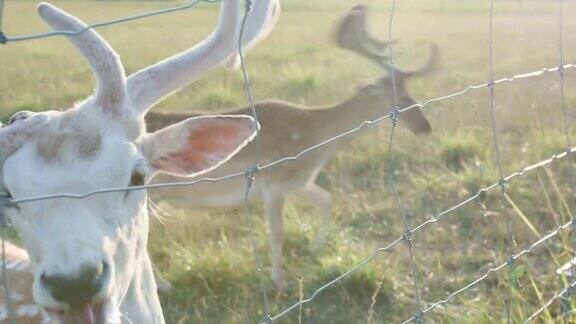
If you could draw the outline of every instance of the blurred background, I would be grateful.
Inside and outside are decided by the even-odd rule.
[[[222,211],[181,211],[159,203],[167,214],[154,221],[149,248],[160,271],[175,287],[161,296],[167,323],[249,323],[261,320],[263,309],[259,288],[262,280],[270,296],[272,312],[277,313],[310,293],[404,233],[402,220],[387,187],[383,186],[390,122],[385,120],[377,131],[359,137],[331,161],[319,177],[319,184],[333,193],[334,221],[323,252],[312,256],[309,245],[319,225],[319,211],[295,199],[285,209],[286,243],[284,253],[287,287],[279,292],[268,279],[269,255],[267,231],[259,203],[250,206],[254,216],[257,249],[265,263],[265,274],[258,275],[242,209]],[[569,175],[572,162],[565,158],[507,183],[507,198],[497,189],[450,213],[414,235],[414,258],[424,306],[431,305],[471,282],[560,225],[569,221],[576,208]],[[429,104],[423,111],[432,126],[432,133],[418,137],[402,127],[395,138],[394,166],[400,197],[413,227],[499,180],[492,140],[488,94],[486,87],[455,98]],[[256,100],[274,98],[313,106],[333,103],[351,96],[359,84],[385,74],[377,65],[333,45],[332,34],[336,21],[359,0],[284,0],[279,25],[265,41],[247,55],[247,64]],[[402,68],[418,67],[427,57],[429,41],[439,44],[442,64],[434,74],[408,81],[407,89],[418,103],[488,81],[488,0],[401,0],[397,4],[393,30],[395,63]],[[555,274],[556,269],[570,260],[575,247],[569,230],[516,261],[425,316],[431,323],[496,323],[506,318],[506,290],[512,281],[511,315],[515,323],[524,320],[567,283]],[[65,109],[90,94],[95,85],[88,67],[65,39],[50,38],[0,46],[0,115],[4,120],[17,110]],[[406,244],[391,249],[279,322],[284,323],[398,323],[414,315],[417,309]],[[560,107],[559,76],[557,72],[497,85],[495,101],[496,120],[504,175],[566,150]],[[558,2],[549,0],[495,0],[494,63],[495,79],[558,66]],[[129,74],[190,46],[210,33],[215,27],[218,5],[202,4],[185,11],[98,29],[120,54]],[[158,111],[223,111],[247,105],[241,74],[218,69],[153,108]],[[180,4],[172,1],[56,1],[57,5],[90,23]],[[35,13],[36,1],[9,0],[6,6],[4,29],[8,36],[47,30]],[[576,1],[564,0],[564,61],[572,64],[576,56]],[[387,39],[390,1],[365,1],[370,5],[369,28],[376,37]],[[576,70],[565,71],[566,104],[570,133],[576,136]],[[550,323],[562,313],[556,302],[538,318]],[[514,236],[510,237],[505,226],[508,217]]]

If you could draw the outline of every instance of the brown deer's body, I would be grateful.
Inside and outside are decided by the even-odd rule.
[[[277,286],[283,286],[283,278],[280,270],[282,243],[282,209],[286,194],[300,192],[313,203],[320,207],[323,214],[323,228],[316,241],[315,248],[321,247],[330,215],[331,203],[330,194],[314,183],[317,174],[326,163],[348,139],[344,139],[325,146],[306,155],[299,159],[259,171],[254,186],[250,192],[250,200],[259,199],[263,200],[272,240],[273,279]],[[340,107],[329,109],[307,109],[279,101],[266,101],[257,104],[256,109],[261,127],[259,140],[261,149],[259,159],[260,164],[271,162],[283,157],[295,155],[315,143],[319,143],[344,130],[348,124],[335,121],[334,117],[345,119],[345,115],[339,115]],[[153,199],[165,201],[175,207],[184,208],[196,208],[207,209],[239,206],[244,200],[246,181],[242,176],[219,182],[206,182],[184,188],[172,187],[151,192]],[[255,163],[257,145],[253,142],[240,151],[236,156],[220,167],[201,177],[218,177],[244,171]],[[146,117],[147,131],[154,131],[170,124],[199,114],[182,114],[149,112]],[[191,179],[166,176],[156,178],[157,182],[189,181]],[[224,115],[232,115],[250,113],[250,107],[224,113]]]
[[[314,145],[322,142],[355,128],[365,121],[377,119],[391,110],[393,106],[391,88],[387,79],[383,79],[358,91],[352,98],[332,106],[324,107],[305,107],[282,101],[270,100],[259,102],[255,106],[261,128],[258,140],[260,144],[259,165],[264,165],[282,158],[294,156]],[[322,213],[321,228],[313,244],[313,250],[318,250],[322,245],[329,226],[331,211],[331,197],[329,192],[315,184],[316,177],[326,163],[346,144],[364,132],[358,132],[353,135],[342,138],[309,152],[295,160],[284,162],[273,167],[258,171],[254,185],[250,192],[249,200],[263,200],[272,240],[273,279],[278,286],[284,285],[281,273],[282,210],[284,201],[289,194],[296,194],[300,197],[319,207]],[[238,206],[244,202],[246,181],[242,176],[224,181],[199,183],[194,186],[165,188],[151,192],[152,198],[167,202],[177,208],[207,209]],[[218,168],[199,177],[220,177],[244,171],[255,164],[257,140],[246,146],[234,157]],[[198,113],[166,113],[150,112],[145,116],[148,131],[156,131],[181,120],[204,114]],[[400,118],[400,123],[405,122],[414,133],[425,133],[430,131],[430,125],[418,109],[405,112]],[[154,180],[159,183],[164,182],[190,181],[191,179],[161,175]],[[415,104],[403,89],[399,89],[402,108]],[[239,115],[250,114],[250,107],[221,113],[225,115]],[[384,93],[373,94],[374,89]]]
[[[396,95],[398,107],[404,108],[415,104],[406,90],[405,79],[431,71],[437,57],[437,47],[433,45],[431,58],[424,67],[410,72],[401,71],[385,63],[386,56],[382,52],[388,43],[379,41],[369,35],[365,26],[365,7],[359,6],[352,9],[340,22],[335,41],[338,45],[373,61],[396,76],[396,92],[389,76],[383,77],[370,84],[360,87],[351,98],[331,106],[315,108],[302,106],[278,100],[268,100],[256,104],[255,108],[261,127],[258,140],[249,144],[226,163],[200,177],[220,177],[245,171],[255,164],[257,141],[260,145],[259,166],[287,157],[296,156],[302,151],[357,127],[363,122],[376,119],[394,110],[394,91]],[[258,171],[254,185],[250,192],[249,200],[262,200],[271,236],[272,266],[272,279],[279,288],[284,285],[281,267],[283,233],[282,208],[288,195],[297,194],[319,208],[322,212],[321,227],[312,247],[315,251],[322,246],[329,224],[331,213],[331,194],[315,184],[316,177],[327,161],[335,155],[345,144],[363,132],[358,132],[353,135],[341,138],[307,153],[298,158]],[[201,182],[191,186],[164,188],[150,192],[153,198],[170,203],[173,207],[202,209],[238,206],[243,203],[247,183],[243,176],[216,182]],[[150,112],[145,117],[148,131],[155,131],[186,118],[204,115],[200,113],[183,114]],[[401,113],[400,122],[416,133],[428,133],[432,128],[420,110],[416,108]],[[192,180],[165,175],[155,178],[156,182],[181,182]],[[248,107],[222,113],[224,115],[251,115],[251,109]]]
[[[275,161],[281,158],[295,155],[315,144],[356,127],[363,121],[372,119],[385,113],[382,107],[355,106],[357,100],[354,98],[348,102],[328,108],[309,108],[295,105],[286,102],[269,100],[257,103],[255,107],[261,127],[259,138],[261,150],[259,160],[260,165]],[[334,156],[343,145],[351,140],[350,136],[313,151],[296,160],[283,163],[272,168],[262,170],[258,172],[254,190],[251,190],[251,198],[261,196],[267,189],[287,193],[301,188],[314,180],[316,174],[330,158]],[[153,193],[154,197],[183,207],[207,208],[236,206],[243,203],[245,179],[240,177],[221,182],[205,183],[184,188],[165,188]],[[217,169],[200,177],[217,177],[244,171],[255,163],[256,153],[256,142],[251,142],[232,159]],[[156,131],[176,122],[201,114],[186,114],[149,112],[146,117],[148,131]],[[241,115],[250,113],[250,107],[222,113],[225,115]],[[186,179],[163,176],[156,181],[191,181]]]

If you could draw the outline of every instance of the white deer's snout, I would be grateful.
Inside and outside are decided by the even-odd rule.
[[[35,277],[35,297],[38,303],[50,309],[62,310],[75,309],[81,309],[88,305],[103,303],[109,296],[112,269],[111,264],[98,249],[89,248],[88,242],[84,242],[75,239],[75,245],[60,245],[53,250],[52,257],[44,260],[50,260],[39,267]]]
[[[56,301],[67,305],[73,309],[81,308],[96,301],[97,297],[102,295],[106,283],[109,276],[110,268],[107,262],[101,262],[100,264],[90,263],[86,263],[79,266],[79,271],[73,274],[62,272],[45,272],[40,275],[39,279],[42,286],[51,296]]]

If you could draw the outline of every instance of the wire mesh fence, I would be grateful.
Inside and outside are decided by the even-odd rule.
[[[477,200],[489,192],[498,190],[506,199],[508,183],[560,160],[570,165],[570,186],[574,191],[573,155],[576,149],[572,144],[569,116],[565,96],[565,74],[576,67],[575,63],[566,63],[564,55],[564,5],[563,0],[557,0],[558,36],[558,65],[507,77],[495,78],[494,71],[494,16],[494,0],[488,0],[489,6],[488,22],[489,44],[488,80],[484,83],[468,86],[461,90],[405,107],[398,106],[397,83],[395,73],[391,73],[393,88],[393,109],[372,120],[366,120],[354,128],[311,146],[295,155],[283,157],[274,161],[261,164],[259,136],[255,138],[257,148],[253,165],[244,171],[216,178],[204,177],[185,182],[152,184],[132,187],[108,188],[82,193],[65,193],[17,199],[1,199],[0,217],[4,218],[3,209],[9,206],[59,198],[81,199],[105,193],[190,186],[205,182],[217,182],[244,177],[246,181],[244,200],[246,220],[255,262],[254,268],[261,278],[261,293],[264,312],[261,323],[270,323],[281,319],[305,305],[313,303],[318,296],[372,262],[380,254],[404,243],[408,248],[408,260],[414,292],[416,308],[411,317],[405,319],[403,323],[414,322],[421,323],[432,310],[449,303],[461,294],[498,272],[511,271],[512,265],[521,258],[531,254],[538,248],[565,232],[572,233],[576,223],[576,217],[572,214],[569,221],[558,226],[529,245],[519,249],[515,242],[509,216],[505,222],[507,235],[510,239],[508,260],[485,270],[479,277],[440,300],[426,303],[421,297],[422,283],[419,279],[414,253],[417,248],[414,234],[447,218],[448,214]],[[312,152],[341,139],[352,135],[369,126],[379,123],[389,119],[392,125],[387,146],[388,157],[387,184],[403,226],[404,233],[378,248],[359,262],[328,282],[314,290],[310,295],[274,314],[271,310],[269,297],[266,291],[262,260],[258,254],[251,211],[248,207],[248,198],[260,171],[297,160]],[[493,147],[499,178],[493,183],[480,189],[473,195],[447,208],[421,223],[413,226],[411,216],[404,210],[402,198],[397,189],[393,159],[394,155],[394,142],[398,121],[402,113],[418,108],[426,109],[432,104],[480,90],[487,88]],[[495,93],[498,85],[541,76],[550,73],[557,73],[559,80],[559,93],[562,127],[566,144],[566,149],[536,163],[528,165],[513,173],[504,174],[500,155],[498,123],[495,112]],[[5,35],[2,31],[4,0],[0,0],[0,43],[5,45],[10,43],[56,36],[73,36],[89,29],[118,24],[134,20],[188,9],[201,2],[217,3],[222,0],[192,0],[182,5],[108,21],[92,24],[83,29],[71,32],[62,31],[16,36]],[[242,75],[247,99],[257,128],[259,127],[257,112],[242,44],[242,37],[254,0],[246,0],[238,46]],[[532,321],[550,305],[562,298],[568,298],[576,283],[572,282],[544,302],[542,306],[525,319],[526,323]],[[387,64],[393,65],[393,33],[397,0],[391,0],[388,22],[389,58]],[[506,294],[506,321],[510,324],[513,320],[511,313],[512,293],[512,276],[508,275]],[[5,266],[2,278],[6,295],[10,295]],[[2,238],[5,237],[6,221],[1,218]],[[573,245],[573,272],[576,268],[576,249]],[[5,259],[5,248],[2,244],[2,258]],[[7,297],[9,313],[11,299]]]

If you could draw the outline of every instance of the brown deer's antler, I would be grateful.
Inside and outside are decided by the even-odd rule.
[[[383,64],[389,57],[384,53],[389,45],[389,42],[378,40],[370,35],[366,28],[366,5],[359,5],[354,7],[343,17],[338,25],[336,32],[335,39],[336,44],[341,47],[350,50],[370,59],[379,64]]]
[[[380,40],[370,35],[367,29],[366,16],[367,9],[365,5],[359,5],[352,8],[341,20],[336,29],[335,41],[338,46],[349,50],[371,60],[383,67],[391,73],[395,73],[396,77],[401,79],[426,74],[434,70],[437,64],[439,54],[439,50],[436,44],[431,43],[431,54],[425,65],[417,69],[405,71],[392,66],[389,62],[389,56],[386,52],[387,48],[390,44],[390,42]]]

